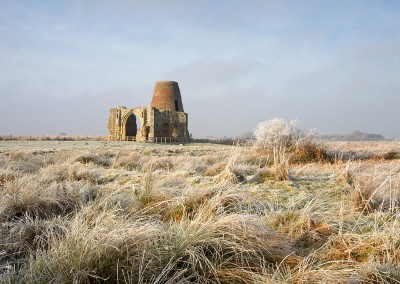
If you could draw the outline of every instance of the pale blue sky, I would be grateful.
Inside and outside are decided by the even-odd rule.
[[[108,109],[120,105],[131,107],[149,105],[156,80],[175,80],[180,84],[185,111],[189,113],[189,127],[194,136],[235,136],[254,129],[257,122],[277,117],[300,120],[305,128],[316,128],[324,133],[345,133],[356,129],[368,132],[380,133],[388,137],[400,137],[399,115],[400,94],[400,1],[299,1],[219,0],[180,1],[76,0],[28,1],[0,0],[0,134],[50,134],[105,135]]]

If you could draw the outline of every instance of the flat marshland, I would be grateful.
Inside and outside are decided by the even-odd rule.
[[[274,174],[271,154],[249,146],[231,146],[204,144],[170,145],[142,144],[130,142],[34,141],[0,141],[0,283],[295,283],[400,283],[400,142],[339,142],[322,144],[329,156],[319,159],[288,159],[289,179],[277,180]]]

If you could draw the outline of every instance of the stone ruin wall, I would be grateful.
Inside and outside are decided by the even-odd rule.
[[[167,111],[159,111],[158,109],[154,109],[154,137],[188,137],[189,133],[187,132],[188,126],[187,124],[188,120],[187,114],[183,112]]]
[[[159,141],[163,139],[166,141],[171,140],[186,141],[189,139],[188,124],[188,116],[183,110],[183,106],[178,83],[170,81],[160,81],[156,83],[153,95],[151,106],[139,107],[129,109],[122,106],[116,108],[110,109],[108,123],[109,136],[111,140],[134,140],[139,142],[150,141]]]
[[[127,138],[138,141],[143,141],[146,136],[145,130],[148,129],[149,122],[148,115],[148,107],[140,107],[129,109],[123,106],[118,107],[110,110],[109,114],[108,125],[109,135],[112,140],[126,140]]]

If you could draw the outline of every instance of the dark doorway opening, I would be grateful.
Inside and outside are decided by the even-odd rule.
[[[131,114],[128,118],[125,127],[126,127],[125,132],[127,137],[132,138],[130,137],[136,138],[137,131],[138,129],[136,120],[136,116],[133,114]]]
[[[175,100],[175,111],[179,111],[178,100]]]
[[[161,131],[161,137],[169,137],[171,136],[170,131],[171,133],[170,129],[170,125],[168,123],[164,123],[162,126]]]
[[[144,133],[143,134],[146,139],[147,140],[149,136],[150,131],[150,127],[148,126],[147,125],[144,129]]]

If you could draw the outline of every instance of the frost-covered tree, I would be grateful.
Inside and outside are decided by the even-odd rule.
[[[299,121],[295,120],[288,122],[281,118],[274,118],[274,119],[258,123],[258,124],[254,132],[255,142],[255,146],[270,151],[272,151],[276,178],[280,180],[288,178],[288,169],[289,157],[288,150],[292,149],[306,143],[312,143],[316,135],[314,130],[306,132],[299,128]]]
[[[272,150],[276,148],[283,147],[288,147],[292,146],[294,142],[299,138],[300,131],[297,127],[298,121],[294,120],[287,122],[281,118],[274,118],[274,119],[258,123],[256,128],[254,132],[255,142],[255,146],[263,148]]]

